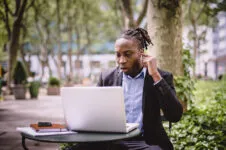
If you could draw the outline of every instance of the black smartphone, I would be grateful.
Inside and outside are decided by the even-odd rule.
[[[52,126],[52,123],[50,122],[38,122],[38,127],[48,127]]]

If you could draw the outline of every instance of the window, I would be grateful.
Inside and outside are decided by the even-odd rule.
[[[75,60],[75,68],[78,69],[83,67],[83,65],[82,61],[78,60]]]
[[[114,61],[109,61],[108,63],[108,67],[112,68],[116,66],[116,62]]]
[[[222,29],[221,31],[220,29],[219,36],[220,38],[224,37],[226,34],[226,29]]]
[[[100,61],[92,61],[90,62],[91,68],[100,68]]]
[[[226,23],[226,18],[222,17],[220,17],[219,20],[219,25],[220,27],[225,25]]]
[[[222,41],[222,42],[219,43],[219,49],[226,49],[226,43]]]

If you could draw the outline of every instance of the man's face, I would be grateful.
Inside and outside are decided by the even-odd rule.
[[[132,76],[132,77],[137,75],[140,71],[142,67],[140,59],[140,55],[137,42],[134,40],[127,39],[121,38],[117,40],[116,41],[115,46],[116,60],[119,66],[119,67],[124,73],[129,75]]]

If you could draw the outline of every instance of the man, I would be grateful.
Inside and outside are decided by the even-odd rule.
[[[141,135],[132,139],[117,142],[110,144],[102,143],[98,143],[81,148],[82,149],[102,149],[109,148],[107,149],[140,150],[148,150],[173,149],[173,146],[168,137],[161,123],[160,108],[162,109],[166,119],[172,122],[180,120],[182,113],[182,106],[176,98],[172,74],[161,70],[157,68],[156,58],[146,54],[144,54],[144,50],[151,42],[150,38],[146,30],[140,28],[135,29],[131,29],[124,32],[121,37],[116,40],[115,45],[116,60],[118,64],[117,68],[101,74],[99,79],[98,86],[123,86],[125,99],[126,114],[127,122],[132,123],[139,123],[139,127],[141,131]]]

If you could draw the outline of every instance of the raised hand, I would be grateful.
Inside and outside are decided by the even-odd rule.
[[[148,70],[149,75],[152,76],[152,77],[154,81],[154,82],[158,82],[162,78],[158,71],[157,66],[157,62],[156,58],[150,55],[142,53],[140,53],[141,55],[141,61],[143,64]]]

